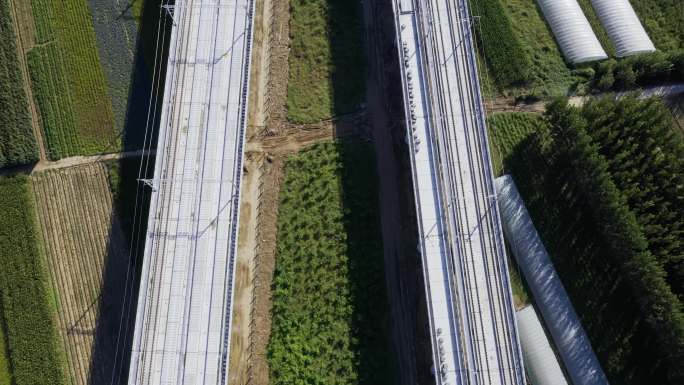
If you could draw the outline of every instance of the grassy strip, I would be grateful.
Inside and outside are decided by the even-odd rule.
[[[297,123],[310,123],[353,111],[358,108],[365,96],[365,55],[363,37],[363,28],[360,3],[356,1],[340,0],[290,0],[291,13],[290,26],[291,49],[289,56],[289,73],[287,97],[288,119]]]
[[[630,2],[656,47],[662,51],[669,52],[684,49],[684,11],[681,0],[640,0]]]
[[[0,167],[31,163],[38,160],[38,150],[36,140],[33,134],[28,106],[28,101],[24,89],[22,76],[17,55],[16,38],[12,24],[8,0],[0,0],[0,52],[0,103],[2,110],[0,117]]]
[[[530,65],[528,77],[529,84],[524,91],[540,97],[565,95],[575,79],[571,71],[567,66],[550,30],[535,0],[508,0],[503,3],[510,18],[512,29],[520,42],[521,50],[528,59]],[[490,47],[485,47],[488,51]]]
[[[119,135],[114,128],[112,107],[99,59],[92,22],[85,0],[67,0],[63,2],[40,0],[32,0],[32,5],[38,41],[44,44],[33,49],[44,52],[37,53],[31,52],[32,63],[30,67],[32,79],[42,79],[42,83],[34,84],[35,92],[44,120],[53,124],[44,124],[45,137],[59,138],[59,140],[48,140],[49,155],[54,159],[67,156],[93,154],[117,151],[120,147]],[[66,113],[57,113],[55,108],[42,109],[45,105],[60,106],[66,98]],[[49,47],[47,52],[45,43]]]
[[[272,384],[388,384],[392,382],[388,367],[388,358],[384,319],[387,315],[382,250],[378,222],[376,178],[372,148],[364,143],[336,143],[330,142],[315,146],[291,157],[286,166],[279,210],[277,256],[273,287],[272,331],[268,352]]]
[[[473,14],[481,17],[481,24],[477,31],[481,41],[480,47],[483,51],[487,64],[491,70],[491,75],[500,88],[523,85],[529,81],[528,69],[530,65],[517,36],[513,32],[511,22],[500,0],[470,0]]]
[[[44,271],[39,258],[38,240],[35,235],[35,227],[34,210],[26,176],[17,176],[0,179],[0,204],[3,214],[0,218],[0,289],[2,293],[2,308],[6,329],[15,385],[57,385],[65,383],[59,360],[59,350],[49,300],[49,290]]]

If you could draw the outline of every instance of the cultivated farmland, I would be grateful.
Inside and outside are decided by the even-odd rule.
[[[289,53],[289,75],[287,96],[288,120],[297,123],[311,123],[356,110],[364,98],[366,77],[362,19],[359,2],[344,0],[290,0],[290,29],[291,49]]]
[[[35,95],[41,115],[50,158],[56,159],[68,156],[100,153],[117,151],[120,147],[118,135],[114,127],[112,107],[98,55],[91,17],[85,0],[68,0],[64,3],[44,0],[32,0],[32,6],[36,32],[36,41],[39,45],[29,52],[29,64]]]
[[[61,350],[55,330],[53,314],[52,294],[44,265],[41,256],[41,243],[36,233],[35,214],[31,190],[27,177],[23,176],[0,178],[0,206],[3,210],[0,216],[0,290],[2,294],[2,315],[10,353],[10,360],[15,385],[59,385],[65,383],[61,365]]]
[[[268,352],[272,384],[326,383],[387,384],[392,383],[388,368],[388,343],[385,339],[384,322],[387,313],[382,252],[378,222],[376,181],[373,152],[368,145],[356,142],[342,143],[329,142],[315,146],[290,157],[286,164],[280,199],[275,273],[273,283],[272,331]]]
[[[499,87],[521,86],[526,84],[529,78],[529,62],[518,37],[513,31],[511,20],[507,15],[505,9],[500,0],[471,0],[472,12],[489,21],[477,25],[477,31],[481,46],[485,48],[484,52],[487,65],[490,70],[490,75]]]
[[[0,167],[31,163],[38,160],[38,149],[32,129],[28,106],[28,101],[23,86],[23,81],[17,54],[17,47],[15,43],[16,36],[9,7],[9,0],[0,0],[0,60],[0,103],[2,110],[0,117]]]
[[[92,17],[100,60],[107,80],[108,90],[111,97],[113,110],[117,131],[123,131],[125,123],[126,114],[129,103],[129,97],[140,96],[142,98],[131,101],[146,107],[149,94],[145,89],[131,88],[136,57],[142,59],[142,52],[138,53],[136,45],[138,36],[138,21],[143,0],[133,2],[127,1],[95,0],[87,0]],[[144,64],[140,62],[139,67],[145,69]]]
[[[71,383],[78,385],[107,382],[111,375],[111,367],[103,364],[101,357],[95,357],[103,346],[96,346],[102,301],[103,276],[107,268],[112,266],[112,260],[123,260],[127,257],[126,244],[117,219],[112,213],[113,203],[107,167],[100,163],[35,174],[32,179],[42,239],[46,249],[45,256],[51,284],[56,295],[57,309],[57,327],[66,352],[66,371]]]

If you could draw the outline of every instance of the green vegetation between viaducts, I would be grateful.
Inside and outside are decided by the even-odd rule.
[[[6,335],[14,383],[16,385],[59,385],[65,383],[60,363],[59,344],[55,330],[46,271],[41,263],[38,239],[35,234],[36,228],[33,203],[27,176],[22,176],[0,178],[0,208],[2,212],[0,216],[0,291],[2,295],[2,317]]]
[[[345,0],[290,0],[290,33],[289,74],[287,96],[288,119],[296,123],[311,123],[356,110],[364,99],[366,75],[363,24],[360,2]]]
[[[279,208],[276,263],[273,286],[272,330],[268,350],[272,384],[369,384],[377,385],[393,383],[389,369],[386,327],[387,309],[378,213],[376,178],[372,147],[364,142],[329,142],[315,146],[291,157],[286,163]]]
[[[549,105],[544,124],[537,131],[514,123],[520,118],[507,118],[505,114],[490,120],[494,141],[503,154],[505,171],[513,175],[536,226],[590,338],[593,346],[612,384],[654,383],[680,384],[684,375],[681,364],[684,353],[684,321],[681,301],[675,293],[676,276],[671,268],[674,260],[678,260],[676,235],[683,218],[668,201],[681,185],[682,172],[676,159],[677,145],[663,143],[671,139],[671,117],[664,113],[659,102],[628,97],[617,101],[610,97],[590,103],[584,108],[574,108],[561,101]],[[638,170],[643,183],[630,184]],[[662,218],[657,214],[666,208],[674,212]],[[661,256],[664,248],[670,252],[666,264]]]
[[[24,89],[23,80],[19,65],[15,41],[16,37],[12,23],[8,0],[0,0],[0,38],[2,42],[0,46],[0,104],[2,108],[0,115],[0,167],[31,163],[38,160],[38,150],[35,137],[32,130],[27,98]]]
[[[36,31],[36,38],[38,45],[29,52],[29,66],[35,96],[42,120],[44,134],[46,138],[48,155],[52,160],[75,155],[85,155],[119,151],[120,147],[120,140],[114,126],[112,106],[98,54],[91,16],[85,0],[67,0],[58,2],[46,0],[32,0],[32,7]]]

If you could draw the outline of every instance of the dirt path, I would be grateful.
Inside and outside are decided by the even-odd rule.
[[[47,170],[54,170],[95,163],[110,160],[116,160],[124,158],[141,156],[144,155],[155,154],[154,150],[150,151],[136,150],[138,151],[123,152],[89,156],[77,156],[65,158],[55,161],[41,161],[33,165],[29,165],[4,168],[0,169],[0,176],[12,175],[21,173],[30,174]]]
[[[30,9],[26,9],[26,0],[10,0],[11,7],[12,21],[15,28],[16,41],[20,66],[22,74],[24,90],[27,97],[31,119],[33,132],[36,139],[39,151],[39,158],[41,162],[47,160],[46,148],[40,123],[37,106],[34,99],[30,82],[30,75],[27,62],[27,53],[35,45],[35,39],[33,35],[28,32],[34,27],[32,17],[30,13]]]
[[[254,271],[254,266],[257,244],[257,220],[259,189],[261,178],[258,155],[246,154],[245,158],[243,180],[241,190],[240,224],[238,242],[238,251],[236,263],[235,294],[233,301],[234,307],[229,374],[230,376],[229,382],[234,385],[245,385],[249,382],[251,339],[250,321],[252,312]]]

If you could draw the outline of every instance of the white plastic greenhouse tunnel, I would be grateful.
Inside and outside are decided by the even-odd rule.
[[[574,64],[598,60],[606,59],[607,56],[590,25],[582,10],[576,0],[537,0],[540,7],[564,55],[568,61]]]
[[[535,310],[533,306],[528,306],[516,312],[517,321],[525,368],[529,382],[533,385],[569,385],[562,370],[560,364]]]
[[[514,256],[521,270],[539,311],[572,383],[576,385],[607,385],[608,381],[593,350],[586,334],[538,233],[511,176],[505,175],[495,180],[504,233]]]
[[[655,51],[655,47],[642,25],[631,5],[629,0],[592,0],[591,2],[593,7],[596,11],[601,23],[607,32],[616,49],[616,57],[622,57],[642,53],[651,52]]]

